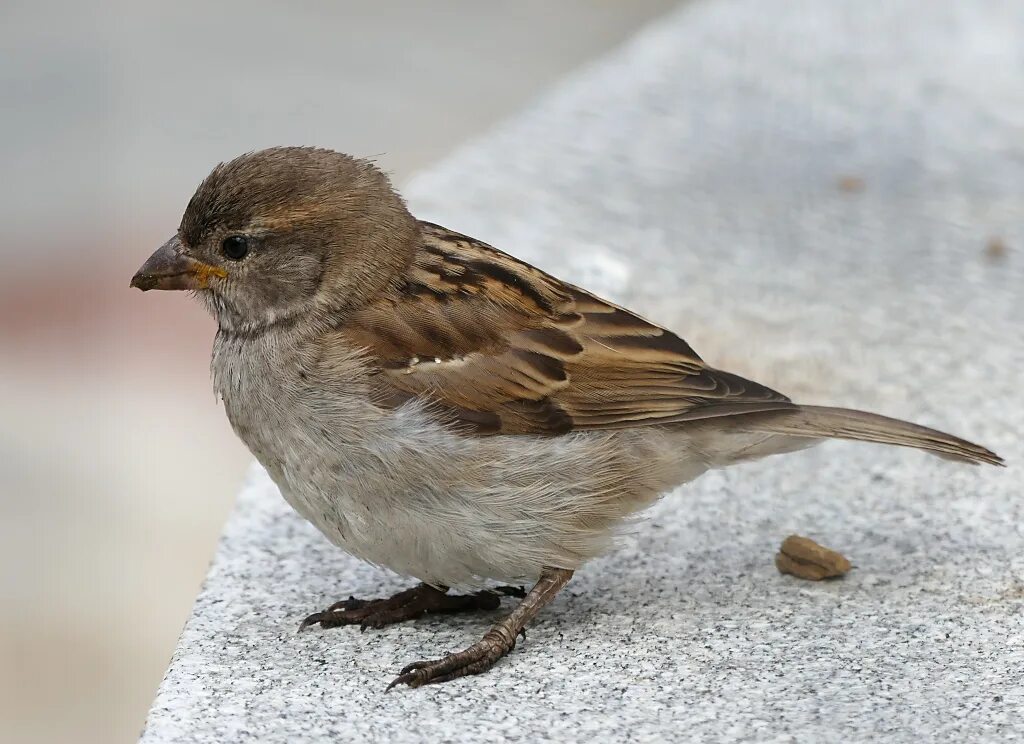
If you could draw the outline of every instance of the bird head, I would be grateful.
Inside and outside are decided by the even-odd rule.
[[[252,331],[295,319],[337,315],[362,304],[396,279],[410,260],[419,228],[384,173],[367,161],[325,149],[289,147],[252,152],[215,167],[188,202],[177,233],[159,248],[136,273],[130,285],[141,289],[192,290],[228,330]]]

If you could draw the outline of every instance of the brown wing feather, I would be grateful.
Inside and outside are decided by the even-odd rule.
[[[573,286],[564,283],[488,245],[430,223],[422,223],[422,245],[398,289],[361,310],[340,329],[350,344],[364,348],[379,368],[376,378],[381,400],[395,402],[426,396],[448,410],[454,418],[481,433],[560,434],[579,429],[621,428],[783,408],[790,405],[786,397],[757,383],[707,367],[686,342],[671,332]]]

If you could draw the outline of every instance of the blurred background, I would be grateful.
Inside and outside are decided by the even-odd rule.
[[[515,111],[566,72],[609,49],[676,4],[671,0],[538,0],[395,2],[40,2],[5,0],[0,9],[0,348],[0,727],[4,741],[134,741],[182,627],[250,457],[234,437],[212,393],[207,367],[214,326],[197,304],[178,294],[129,292],[128,281],[143,260],[174,231],[188,197],[213,165],[244,151],[279,144],[315,144],[375,158],[398,182]]]

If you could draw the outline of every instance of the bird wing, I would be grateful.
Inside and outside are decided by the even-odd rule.
[[[786,397],[762,385],[707,366],[683,339],[627,310],[559,280],[484,243],[424,221],[421,244],[399,287],[358,311],[340,330],[347,343],[364,350],[371,362],[374,388],[381,403],[394,406],[413,398],[428,399],[477,433],[558,435],[575,430],[635,427],[792,407]]]

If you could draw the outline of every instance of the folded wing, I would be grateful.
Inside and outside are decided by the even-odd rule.
[[[735,375],[709,368],[682,338],[636,315],[554,278],[482,242],[429,223],[422,223],[422,244],[401,285],[361,311],[340,330],[348,343],[364,349],[375,365],[374,383],[381,403],[394,406],[413,397],[427,398],[458,422],[478,433],[557,435],[580,429],[607,429],[671,423],[694,419],[794,408],[788,398],[768,388]]]

